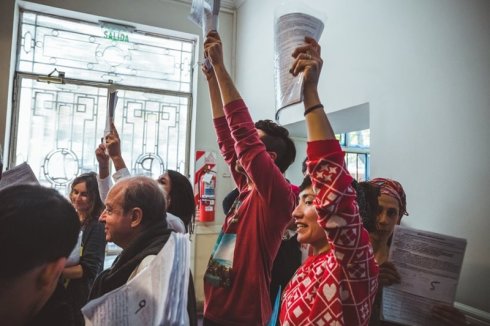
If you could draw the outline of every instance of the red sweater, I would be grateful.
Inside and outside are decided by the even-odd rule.
[[[284,291],[280,315],[281,325],[368,325],[371,308],[375,298],[378,284],[378,267],[375,261],[367,232],[363,227],[359,214],[355,190],[351,187],[352,178],[345,167],[344,154],[336,140],[310,141],[307,148],[308,160],[308,170],[313,185],[318,192],[314,202],[318,215],[318,222],[326,231],[330,247],[330,251],[308,258],[298,270]]]
[[[213,252],[204,279],[205,305],[204,314],[205,318],[224,325],[263,325],[267,323],[271,313],[269,287],[273,262],[281,242],[283,231],[291,218],[295,203],[295,196],[291,187],[267,152],[264,145],[259,138],[253,122],[243,101],[237,99],[224,107],[226,118],[218,118],[214,121],[221,153],[229,166],[240,193],[226,218]],[[254,185],[249,189],[245,175],[236,172],[234,168],[238,159]]]

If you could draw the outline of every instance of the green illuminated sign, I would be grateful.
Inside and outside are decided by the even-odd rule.
[[[123,32],[118,30],[114,30],[108,29],[109,30],[104,30],[104,36],[107,40],[108,39],[119,42],[129,42],[128,34],[126,34]]]

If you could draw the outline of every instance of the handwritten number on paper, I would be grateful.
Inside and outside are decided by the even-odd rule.
[[[135,312],[136,315],[140,310],[146,306],[146,300],[142,299],[144,300],[141,300],[138,304],[139,307]]]
[[[430,290],[436,290],[435,284],[436,286],[436,284],[440,284],[440,283],[439,281],[433,281],[430,283],[431,287]]]

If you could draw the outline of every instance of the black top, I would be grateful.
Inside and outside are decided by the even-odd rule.
[[[286,240],[282,240],[276,257],[274,261],[271,274],[270,295],[272,307],[274,304],[280,284],[282,291],[301,264],[301,256],[300,245],[297,240],[297,235],[294,236]]]
[[[81,242],[82,250],[79,263],[81,265],[83,272],[82,278],[65,280],[66,292],[67,297],[73,308],[76,313],[79,314],[79,319],[83,318],[81,314],[80,309],[87,303],[90,290],[96,277],[103,269],[106,243],[105,238],[104,224],[100,223],[96,220],[95,220],[82,227],[82,240]]]

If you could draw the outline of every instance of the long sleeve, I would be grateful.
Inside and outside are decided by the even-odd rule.
[[[110,177],[102,178],[100,178],[97,174],[97,180],[98,184],[99,192],[102,202],[104,202],[107,197],[109,191],[112,186],[112,182]],[[116,183],[117,182],[121,179],[130,176],[130,172],[126,167],[115,172],[112,177]]]
[[[105,255],[105,249],[106,243],[105,238],[104,225],[98,222],[93,222],[84,230],[84,234],[82,238],[82,244],[83,248],[82,255],[80,258],[80,265],[82,266],[84,278],[92,281],[96,276],[96,275],[102,271]]]
[[[213,120],[218,140],[218,144],[221,153],[225,161],[230,168],[230,171],[235,182],[240,192],[244,190],[247,186],[247,181],[244,175],[240,174],[235,170],[235,166],[237,161],[237,156],[235,150],[235,142],[231,135],[229,127],[225,117],[221,117]]]
[[[246,106],[243,100],[236,100],[226,105],[224,109],[226,118],[230,129],[232,138],[235,140],[235,152],[239,161],[261,197],[270,207],[276,207],[277,216],[285,216],[289,218],[285,223],[289,221],[296,199],[291,187],[267,151],[265,146],[260,139],[257,131]]]
[[[112,177],[113,177],[114,181],[117,182],[126,177],[128,177],[131,175],[128,169],[127,168],[123,168],[119,170],[118,170],[114,173]]]
[[[344,161],[344,154],[336,140],[319,141],[309,142],[307,151],[308,155],[308,171],[311,177],[313,186],[318,192],[314,203],[319,216],[318,221],[325,230],[333,253],[340,268],[343,280],[340,284],[341,295],[345,325],[362,325],[367,324],[377,287],[378,267],[374,259],[372,248],[369,241],[368,233],[363,227],[358,208],[355,191],[351,185],[353,180],[346,168]],[[322,287],[330,286],[329,280]]]
[[[101,198],[102,202],[105,202],[105,200],[107,197],[107,195],[112,185],[112,182],[110,177],[109,176],[105,178],[100,178],[98,174],[97,176],[97,180],[100,198]]]

